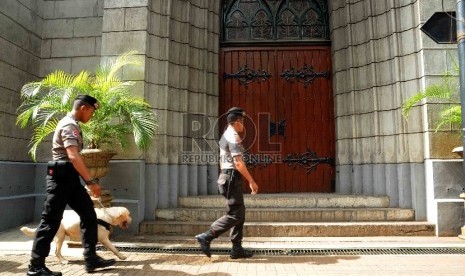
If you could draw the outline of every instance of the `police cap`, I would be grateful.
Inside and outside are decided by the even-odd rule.
[[[78,95],[75,99],[75,100],[79,100],[88,104],[94,107],[94,109],[98,109],[99,107],[99,105],[97,101],[98,100],[93,97],[88,95]]]
[[[242,108],[236,107],[231,107],[227,112],[227,122],[230,123],[236,121],[237,119],[245,117],[245,112]]]

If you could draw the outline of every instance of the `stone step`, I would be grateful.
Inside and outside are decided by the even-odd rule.
[[[435,236],[435,226],[426,222],[416,222],[337,222],[329,223],[307,222],[246,222],[244,226],[244,236],[249,237],[357,237],[380,236]],[[145,235],[177,235],[192,236],[205,231],[209,228],[212,222],[193,221],[143,221],[140,225],[140,234]],[[228,235],[229,231],[225,235]]]
[[[389,207],[389,198],[386,196],[368,196],[346,195],[322,193],[298,193],[296,194],[262,194],[252,195],[248,194],[244,195],[245,206],[248,208],[285,208],[289,207],[294,208],[385,208]],[[226,204],[224,197],[217,195],[209,195],[205,196],[196,196],[180,197],[178,200],[178,207],[185,208],[224,208]]]
[[[306,209],[302,208],[247,208],[246,213],[246,218],[248,221],[263,222],[338,222],[361,221],[413,221],[415,218],[415,212],[411,209],[387,208],[310,208]],[[155,220],[184,221],[207,221],[211,222],[225,214],[225,206],[221,208],[184,208],[162,209],[156,209],[155,216]]]

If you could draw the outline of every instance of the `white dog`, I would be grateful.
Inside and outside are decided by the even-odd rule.
[[[71,240],[80,240],[80,217],[72,210],[65,210],[60,226],[55,236],[56,248],[55,254],[62,264],[67,264],[68,262],[61,254],[61,249],[66,236],[69,236]],[[129,210],[124,207],[110,207],[105,209],[95,208],[97,218],[113,226],[118,226],[123,229],[127,229],[132,220]],[[99,223],[98,226],[98,241],[108,249],[112,251],[119,259],[123,260],[127,258],[119,252],[109,240],[110,231],[104,226]],[[27,227],[23,227],[20,229],[26,236],[34,237],[36,230]]]

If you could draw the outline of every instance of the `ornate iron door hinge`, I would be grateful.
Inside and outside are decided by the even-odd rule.
[[[292,81],[296,80],[302,83],[304,83],[305,88],[306,87],[310,84],[312,84],[315,78],[319,77],[323,77],[327,79],[329,79],[330,75],[330,71],[322,72],[315,72],[313,68],[313,66],[307,67],[307,64],[303,64],[305,65],[301,68],[302,69],[296,70],[292,67],[291,68],[284,71],[280,76],[284,78],[284,79],[288,81]]]
[[[270,125],[270,138],[275,135],[280,135],[284,138],[285,138],[285,134],[286,120],[284,119],[277,123],[275,123],[270,121],[269,123]]]
[[[244,84],[246,88],[248,84],[257,81],[265,81],[272,76],[269,72],[267,72],[264,70],[257,70],[257,71],[249,69],[246,64],[245,66],[241,68],[240,67],[238,72],[236,73],[224,73],[224,79],[236,79],[239,81],[239,85],[240,85]]]
[[[314,152],[307,148],[306,152],[299,155],[297,154],[290,154],[282,161],[285,163],[289,166],[294,168],[298,166],[302,167],[307,170],[306,171],[308,175],[311,171],[317,170],[316,169],[316,167],[320,164],[325,163],[334,166],[334,158],[330,157],[324,158],[318,157],[318,155]]]

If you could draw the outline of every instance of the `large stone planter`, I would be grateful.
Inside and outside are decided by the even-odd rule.
[[[461,157],[463,158],[463,146],[459,146],[461,147],[457,147],[452,150],[452,152],[457,154]]]
[[[81,151],[81,156],[83,160],[90,172],[92,178],[99,179],[103,177],[108,173],[109,167],[109,162],[112,157],[117,153],[112,150],[89,149],[85,149]],[[102,188],[100,200],[104,207],[110,207],[113,198],[110,193],[110,191]],[[102,207],[98,201],[98,198],[96,198],[91,195],[95,207],[98,208]]]

